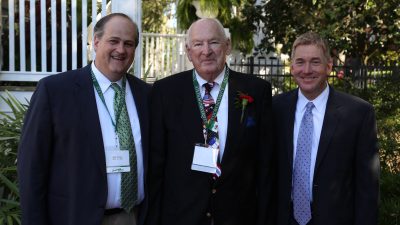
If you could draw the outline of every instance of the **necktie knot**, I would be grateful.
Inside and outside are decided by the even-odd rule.
[[[204,85],[205,89],[205,93],[208,94],[210,94],[211,91],[214,86],[215,83],[213,82],[208,82],[210,83],[205,83]]]
[[[313,102],[308,102],[306,105],[306,112],[311,112],[314,107],[314,106]]]
[[[121,88],[117,83],[113,83],[110,85],[113,90],[117,93],[120,93],[121,92]]]

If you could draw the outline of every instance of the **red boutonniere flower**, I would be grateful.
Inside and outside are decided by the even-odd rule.
[[[248,104],[252,103],[254,100],[254,98],[247,94],[243,93],[239,91],[237,95],[238,95],[235,104],[236,102],[236,106],[241,109],[241,117],[240,121],[241,123],[243,122],[244,112]]]
[[[343,70],[340,70],[337,75],[338,79],[343,79],[344,78],[344,74]]]

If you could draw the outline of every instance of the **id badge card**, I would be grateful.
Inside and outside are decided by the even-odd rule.
[[[217,164],[219,149],[216,149],[209,146],[206,146],[202,144],[196,144],[194,148],[193,162],[192,163],[191,169],[194,170],[213,174],[216,173],[217,168]]]
[[[130,172],[129,150],[121,150],[114,148],[108,148],[110,149],[106,149],[105,153],[106,159],[106,167],[107,173],[113,173]]]

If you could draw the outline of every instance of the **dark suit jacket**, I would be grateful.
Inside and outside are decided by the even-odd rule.
[[[377,225],[379,185],[379,163],[375,117],[373,107],[362,99],[339,92],[330,87],[330,92],[328,100],[319,143],[314,173],[313,188],[312,216],[314,225]],[[288,225],[291,214],[291,199],[293,156],[293,132],[298,89],[279,95],[273,98],[273,111],[278,154],[278,225]]]
[[[210,225],[212,217],[215,225],[226,225],[265,224],[267,208],[269,203],[270,191],[270,147],[271,89],[269,83],[254,76],[230,71],[229,84],[228,129],[226,145],[221,165],[222,174],[215,182],[212,178],[212,174],[191,170],[195,143],[204,143],[202,131],[202,122],[195,95],[192,79],[192,70],[157,81],[154,85],[152,98],[151,145],[149,161],[149,178],[150,198],[149,213],[146,220],[148,225]],[[240,123],[241,109],[235,107],[234,103],[238,91],[246,93],[254,98],[254,102],[248,105],[243,122]]]
[[[25,117],[23,129],[18,154],[18,168],[20,196],[22,211],[22,224],[30,224],[45,225],[49,224],[58,225],[100,225],[102,219],[107,197],[107,180],[104,147],[92,80],[90,70],[90,65],[81,69],[47,77],[41,80],[31,100],[29,109]],[[148,84],[132,76],[127,76],[137,107],[140,123],[145,167],[147,166],[148,138],[149,131],[148,98],[150,88]]]

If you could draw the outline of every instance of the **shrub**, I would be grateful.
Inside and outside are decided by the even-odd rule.
[[[28,106],[27,104],[23,104],[10,94],[7,91],[7,98],[2,96],[1,99],[13,110],[11,115],[1,112],[0,113],[1,118],[0,121],[0,224],[6,224],[10,225],[17,224],[21,224],[20,217],[21,217],[21,213],[19,201],[19,194],[17,184],[16,157],[18,144],[23,122],[23,118]]]

